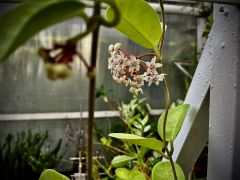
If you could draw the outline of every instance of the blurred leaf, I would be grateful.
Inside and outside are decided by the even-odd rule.
[[[144,132],[148,132],[151,128],[151,126],[149,125],[144,128]]]
[[[172,169],[171,164],[170,162],[161,162],[157,163],[153,168],[152,173],[152,180],[174,180],[174,177]],[[185,176],[180,166],[176,163],[174,163],[175,168],[177,176],[177,179],[180,180],[185,180]]]
[[[175,139],[178,133],[181,128],[183,122],[187,113],[189,108],[189,104],[182,104],[184,105],[180,105],[169,110],[167,119],[166,130],[166,139],[167,141],[171,141]],[[158,123],[158,132],[161,138],[163,138],[163,125],[165,114],[164,112],[160,117]]]
[[[117,155],[119,156],[115,156],[111,162],[112,166],[115,167],[122,167],[128,164],[131,160],[136,159],[136,157],[125,155]]]
[[[139,136],[131,134],[119,133],[112,133],[108,135],[111,137],[115,137],[113,138],[122,139],[120,140],[128,142],[134,144],[135,144],[146,147],[150,149],[152,149],[158,151],[162,149],[163,147],[163,143],[161,141],[154,138],[146,138]]]
[[[113,91],[113,89],[107,89],[102,85],[98,88],[96,88],[96,98],[103,97],[103,98],[107,98],[107,94]]]
[[[128,179],[130,175],[130,173],[131,171],[125,168],[117,168],[115,171],[115,173],[117,177],[118,178],[120,179],[118,180],[128,180]]]
[[[147,114],[141,121],[141,122],[144,127],[147,123],[149,119],[149,116]]]
[[[103,137],[100,139],[100,142],[104,145],[111,145],[112,139],[111,138],[105,139],[107,138]]]
[[[78,0],[56,0],[40,1],[33,0],[24,3],[20,5],[16,8],[0,18],[0,61],[6,60],[7,57],[12,53],[20,46],[26,42],[29,38],[33,36],[38,32],[52,25],[71,18],[81,15],[85,6]]]
[[[129,180],[146,180],[145,176],[139,171],[137,170],[135,170],[131,172],[130,175]]]
[[[42,172],[40,177],[39,180],[70,180],[69,178],[63,175],[52,169],[47,169]]]
[[[121,14],[121,18],[119,23],[116,27],[119,31],[126,35],[127,37],[146,48],[152,48],[157,46],[161,38],[162,34],[162,28],[159,17],[154,9],[146,2],[142,0],[116,0],[119,9]],[[109,7],[106,12],[106,18],[110,21],[114,18],[114,14],[113,9]],[[143,15],[144,12],[144,17]]]

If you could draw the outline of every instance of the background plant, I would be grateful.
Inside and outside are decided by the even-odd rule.
[[[111,162],[107,161],[96,161],[96,165],[98,165],[99,170],[103,171],[107,174],[107,178],[114,179],[118,178],[123,179],[129,178],[130,176],[133,178],[145,178],[150,179],[151,171],[154,165],[158,162],[160,157],[157,153],[152,150],[137,146],[137,145],[126,142],[121,142],[113,139],[109,137],[107,139],[104,135],[104,132],[96,128],[97,137],[103,146],[105,150],[105,155],[110,156]],[[138,135],[146,137],[154,137],[158,135],[154,133],[154,128],[151,127],[156,126],[156,121],[151,121],[149,117],[150,117],[150,106],[145,103],[145,98],[140,98],[134,93],[131,100],[129,103],[123,103],[119,104],[118,108],[120,115],[119,121],[122,121],[124,128],[120,131],[114,128],[110,128],[110,132],[124,132]],[[137,177],[133,177],[134,174]]]
[[[31,131],[19,133],[15,136],[10,134],[6,137],[6,141],[0,145],[0,179],[6,180],[9,179],[13,180],[24,179],[30,179],[34,180],[38,179],[40,174],[44,169],[51,168],[56,168],[61,161],[64,155],[64,151],[60,152],[62,140],[60,139],[54,146],[50,145],[47,145],[48,136],[48,132],[42,133],[33,133]]]

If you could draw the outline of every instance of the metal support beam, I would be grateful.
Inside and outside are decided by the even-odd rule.
[[[239,179],[240,175],[240,117],[238,114],[240,107],[240,23],[240,12],[239,7],[232,5],[224,5],[216,4],[214,7],[214,17],[215,21],[200,60],[188,93],[184,103],[189,103],[191,107],[187,115],[182,128],[175,142],[175,152],[173,156],[174,160],[178,162],[183,168],[186,175],[189,173],[203,147],[207,141],[208,133],[209,132],[208,180],[222,180]],[[204,99],[210,86],[210,101],[209,124],[208,129],[208,103]]]
[[[213,41],[210,33],[210,36],[206,43],[200,59],[188,92],[184,103],[190,104],[190,108],[185,119],[182,127],[174,143],[175,149],[173,156],[174,161],[178,162],[182,167],[186,175],[190,172],[197,158],[206,144],[208,139],[208,98],[206,98],[207,92],[209,91],[211,71],[212,69],[212,60],[210,56],[212,50],[211,45]]]
[[[238,6],[222,5],[218,5],[214,5],[214,25],[212,33],[213,42],[212,46],[213,68],[211,79],[210,98],[209,140],[208,172],[208,180],[231,180],[239,179],[240,175],[240,118],[239,114],[240,106],[240,51],[240,10]]]

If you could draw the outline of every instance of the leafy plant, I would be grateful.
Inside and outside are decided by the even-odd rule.
[[[15,137],[9,133],[4,144],[0,146],[0,172],[1,170],[0,176],[2,180],[9,179],[13,180],[22,179],[37,179],[42,171],[47,168],[54,168],[58,165],[62,158],[64,151],[61,155],[59,153],[61,146],[62,141],[61,138],[53,148],[51,148],[46,146],[46,142],[48,137],[48,133],[46,131],[44,134],[38,133],[33,134],[30,130],[29,133],[23,132]]]
[[[127,142],[155,150],[157,149],[161,156],[170,161],[165,163],[161,162],[157,163],[154,167],[152,173],[152,178],[159,179],[168,177],[171,179],[185,179],[184,175],[179,165],[173,162],[172,155],[174,150],[173,143],[180,129],[190,105],[185,104],[175,107],[169,110],[170,106],[170,97],[167,82],[164,77],[162,65],[160,64],[162,61],[162,50],[165,31],[165,20],[163,2],[164,1],[160,0],[163,29],[158,18],[159,17],[152,14],[153,9],[146,7],[149,5],[145,2],[140,0],[135,2],[141,7],[147,6],[143,9],[146,14],[151,14],[151,21],[150,19],[144,23],[148,23],[143,25],[142,20],[138,18],[142,12],[140,8],[135,10],[133,14],[129,14],[129,8],[134,6],[127,1],[121,0],[116,0],[117,4],[123,17],[116,28],[121,32],[134,41],[145,47],[153,48],[155,59],[153,58],[150,63],[146,63],[140,58],[151,55],[148,53],[134,57],[129,53],[124,50],[122,50],[120,44],[115,44],[113,48],[109,46],[112,59],[109,60],[109,68],[113,73],[113,79],[118,82],[126,85],[130,84],[130,91],[134,88],[136,92],[142,92],[141,86],[143,85],[145,80],[150,85],[154,82],[157,86],[161,80],[163,84],[166,102],[166,112],[161,115],[158,124],[158,132],[162,140],[162,141],[155,139],[146,139],[140,136],[129,134],[110,134],[109,136],[117,138]],[[147,26],[148,27],[153,27],[162,29],[159,33],[161,34],[157,42],[145,37],[152,34],[153,29],[144,29],[144,34],[141,33],[142,28]],[[143,75],[139,75],[140,73],[139,66],[147,67]],[[110,20],[111,18],[111,7],[107,10],[106,17]],[[134,74],[130,74],[133,78],[129,77],[130,69],[135,69]],[[132,62],[125,65],[124,62],[126,58]],[[159,66],[162,74],[158,75],[157,69]],[[130,28],[134,27],[135,32],[132,35]],[[128,24],[124,23],[125,18],[129,19]],[[155,63],[156,58],[160,63]],[[124,17],[124,14],[128,14],[128,17]],[[118,69],[122,67],[122,72]],[[159,37],[153,35],[156,39]],[[134,65],[138,63],[140,64],[138,66]],[[170,142],[170,150],[168,145]],[[161,173],[164,170],[165,174]],[[154,169],[159,169],[160,171]]]
[[[97,129],[97,133],[100,141],[108,155],[111,154],[112,158],[113,157],[110,163],[108,162],[96,161],[96,165],[98,165],[98,169],[101,171],[103,170],[108,178],[113,179],[125,179],[122,177],[124,172],[128,172],[132,174],[131,176],[133,179],[133,175],[136,175],[136,178],[150,178],[151,170],[156,162],[155,160],[160,156],[154,151],[146,148],[142,148],[135,145],[129,142],[125,142],[121,143],[112,140],[112,138],[105,138],[104,133]],[[150,106],[145,103],[145,98],[140,98],[134,94],[131,100],[129,103],[121,103],[118,107],[120,114],[120,120],[124,123],[125,127],[122,132],[125,132],[130,133],[133,140],[140,141],[151,147],[157,147],[154,149],[158,150],[158,146],[161,142],[154,138],[157,134],[153,134],[153,127],[157,125],[150,122]],[[115,132],[113,129],[111,132]],[[121,134],[124,136],[125,134]],[[111,103],[112,102],[106,102]]]

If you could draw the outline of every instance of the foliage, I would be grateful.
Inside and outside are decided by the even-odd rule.
[[[31,37],[41,30],[47,27],[60,22],[74,17],[81,14],[84,7],[84,4],[77,0],[53,0],[49,1],[35,1],[33,4],[32,0],[21,5],[14,10],[4,16],[1,17],[0,22],[0,41],[5,43],[1,43],[0,48],[1,53],[0,54],[0,61],[5,60],[7,56],[8,56]],[[65,13],[58,13],[63,12]]]
[[[172,142],[176,137],[181,127],[183,121],[189,108],[189,104],[182,104],[184,105],[173,106],[168,113],[169,113],[166,123],[166,132],[165,137],[166,135],[166,141],[169,141],[172,145]],[[169,157],[165,155],[163,151],[162,151],[164,147],[164,143],[161,141],[155,138],[145,138],[140,136],[128,134],[118,133],[113,133],[108,135],[111,137],[115,137],[114,138],[120,139],[125,142],[130,142],[128,143],[139,145],[149,149],[155,150],[156,152],[160,153],[160,155],[167,159],[169,159]],[[171,176],[173,180],[172,168],[170,162],[165,163],[160,162],[154,166],[153,169],[152,174],[152,178],[157,180],[159,177],[167,179]],[[159,121],[158,122],[158,132],[161,138],[164,139],[163,134],[163,128],[162,130],[165,113],[163,113],[160,117]],[[185,178],[180,166],[176,163],[174,164],[177,175],[179,179],[183,179]],[[164,171],[164,173],[158,173],[161,172]],[[173,150],[172,148],[171,151]],[[153,170],[156,169],[158,170]]]
[[[176,164],[172,163],[172,154],[174,149],[173,146],[173,141],[177,135],[181,127],[183,121],[189,108],[189,105],[181,105],[173,108],[169,111],[170,102],[169,93],[166,81],[164,80],[164,86],[166,102],[166,111],[160,118],[158,124],[158,132],[161,137],[163,142],[158,145],[158,151],[162,156],[171,161],[164,163],[161,162],[155,165],[153,169],[159,169],[165,172],[165,175],[159,174],[157,170],[152,170],[152,178],[157,177],[156,179],[164,178],[172,176],[175,180],[179,178],[184,179],[185,178],[180,166]],[[123,19],[121,16],[121,20],[119,24],[116,28],[125,35],[129,38],[145,47],[150,47],[139,40],[146,39],[146,34],[155,34],[147,30],[147,31],[143,33],[139,33],[142,28],[147,26],[148,27],[154,26],[158,27],[160,24],[155,22],[155,16],[152,15],[153,21],[149,20],[144,22],[144,26],[143,27],[142,19],[138,18],[139,16],[142,12],[141,7],[134,10],[134,13],[131,14],[127,13],[131,10],[122,7],[126,7],[131,8],[135,6],[128,1],[117,0],[121,14],[123,14]],[[128,142],[148,148],[156,150],[156,146],[149,145],[144,137],[128,134],[117,133],[109,135],[122,140]],[[162,58],[161,56],[162,46],[162,41],[160,44],[160,50],[156,46],[159,44],[154,44],[153,41],[147,41],[151,44],[150,46],[154,52],[158,60],[161,62]],[[163,1],[160,1],[160,5],[162,13],[163,27],[160,38],[163,42],[165,30],[165,18],[164,14]],[[152,9],[150,11],[146,6],[143,11],[147,14],[151,14]],[[127,23],[130,23],[130,27],[134,27],[135,32],[133,34],[131,31]],[[171,147],[170,151],[168,148],[166,143],[170,142]],[[156,67],[155,62],[151,63],[151,68]],[[106,17],[110,19],[110,14],[107,10]],[[140,5],[145,3],[140,0],[138,2]],[[129,20],[125,23],[123,23],[126,18]],[[125,18],[124,14],[129,14]],[[161,150],[165,149],[166,153]],[[138,17],[134,15],[138,14]],[[114,46],[114,50],[116,49]]]
[[[59,151],[61,147],[62,140],[60,139],[54,147],[50,149],[50,147],[46,147],[47,137],[48,139],[48,134],[46,131],[44,134],[38,133],[33,133],[30,131],[27,132],[29,133],[23,132],[15,137],[11,134],[8,135],[4,144],[0,146],[0,179],[6,180],[7,179],[15,180],[22,179],[33,179],[31,180],[37,179],[42,171],[47,168],[55,168],[62,159],[63,153],[59,155]]]
[[[202,35],[202,37],[207,38],[208,38],[208,36],[210,32],[214,21],[213,17],[213,13],[212,15],[211,13],[207,19],[207,21],[204,31]]]
[[[127,37],[146,48],[151,48],[155,47],[159,44],[161,36],[162,36],[162,29],[160,21],[158,16],[156,12],[151,7],[147,2],[140,0],[133,0],[129,1],[121,0],[117,0],[116,2],[118,6],[121,13],[121,17],[120,21],[116,27],[119,31],[126,35]],[[106,12],[106,15],[107,19],[112,20],[114,16],[114,14],[112,8],[108,8]],[[133,11],[132,9],[133,7],[138,7]],[[143,12],[145,12],[143,17],[142,14]],[[131,12],[131,15],[129,15],[129,12]]]
[[[146,99],[144,98],[138,98],[134,93],[132,98],[129,104],[122,103],[118,108],[120,115],[121,120],[126,124],[127,128],[127,132],[141,136],[145,136],[149,135],[151,127],[150,120],[149,122],[150,107],[149,105],[144,103]]]
[[[174,177],[172,172],[172,168],[170,162],[160,162],[158,163],[157,163],[154,167],[152,171],[152,180],[160,180],[158,179],[165,180],[174,180]],[[175,169],[176,169],[177,179],[180,180],[185,180],[185,176],[180,166],[176,163],[174,163]]]
[[[181,127],[189,108],[189,104],[182,104],[184,105],[180,105],[169,110],[167,119],[166,132],[166,140],[169,141],[173,141],[176,137]],[[164,138],[163,137],[163,126],[165,115],[165,113],[163,113],[160,117],[159,121],[158,122],[158,130],[160,137]]]
[[[50,169],[47,169],[42,172],[40,177],[39,180],[69,180],[69,178],[61,174],[54,170]]]
[[[99,133],[98,129],[98,136],[101,136],[100,142],[104,146],[108,153],[106,154],[112,154],[113,157],[110,164],[97,161],[97,165],[99,165],[99,170],[104,170],[107,175],[110,179],[123,179],[129,178],[131,173],[131,179],[138,178],[138,179],[150,177],[151,170],[153,166],[156,162],[154,161],[160,156],[152,150],[151,150],[137,146],[133,143],[131,141],[135,142],[136,141],[140,143],[140,146],[143,142],[147,147],[147,145],[156,149],[157,151],[158,145],[162,145],[162,142],[156,139],[152,138],[156,134],[153,134],[153,130],[151,122],[149,116],[150,110],[150,106],[145,103],[145,99],[134,95],[129,103],[121,103],[118,108],[120,115],[120,120],[122,120],[125,125],[125,132],[130,133],[128,134],[121,133],[125,137],[131,137],[132,140],[125,141],[121,144],[115,140],[113,142],[112,138],[106,138],[102,135],[105,133]],[[109,136],[114,137],[115,134],[119,135],[119,133],[113,133]],[[124,172],[128,172],[129,176],[124,175]]]

